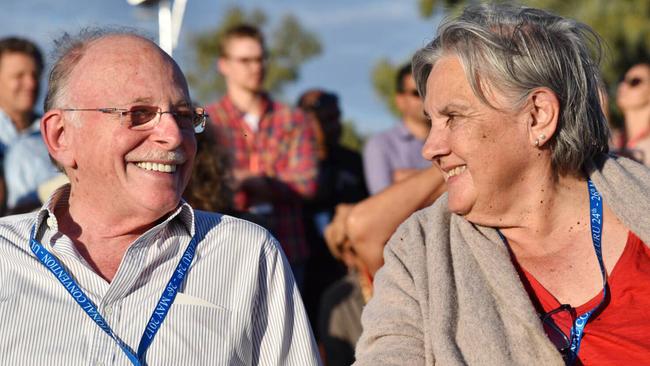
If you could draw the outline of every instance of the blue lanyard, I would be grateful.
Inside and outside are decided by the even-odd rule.
[[[601,197],[592,181],[588,180],[588,186],[590,205],[590,223],[592,239],[595,252],[600,268],[603,280],[603,295],[600,303],[587,312],[577,317],[571,329],[570,339],[571,343],[569,349],[567,365],[574,365],[580,348],[582,338],[584,334],[584,329],[591,315],[597,311],[602,305],[606,297],[607,287],[607,275],[602,256],[602,224],[603,214]],[[507,240],[499,230],[498,233],[500,237],[507,246]]]
[[[31,229],[30,244],[31,250],[44,266],[52,273],[89,317],[106,333],[117,343],[133,365],[140,366],[145,364],[145,355],[167,314],[173,302],[193,260],[197,245],[196,236],[193,236],[163,292],[146,326],[138,348],[137,354],[124,342],[114,332],[100,313],[95,305],[55,256],[46,249],[35,239],[36,225]]]
[[[603,280],[603,294],[600,302],[595,307],[583,314],[577,317],[571,329],[571,334],[570,338],[571,342],[567,363],[569,365],[573,365],[577,358],[581,343],[582,338],[584,334],[584,329],[591,316],[601,307],[605,300],[607,291],[607,275],[602,256],[602,227],[603,213],[601,196],[594,185],[591,180],[588,180],[588,184],[590,207],[590,222],[592,239],[595,252],[600,268]]]

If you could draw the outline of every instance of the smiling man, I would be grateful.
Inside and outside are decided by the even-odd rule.
[[[148,39],[127,33],[86,30],[76,37],[64,36],[58,43],[60,56],[51,70],[41,130],[50,154],[72,182],[55,192],[43,208],[36,213],[10,217],[0,222],[0,323],[3,327],[0,351],[3,361],[12,364],[151,364],[318,364],[318,356],[297,289],[279,244],[262,228],[235,218],[194,210],[180,198],[190,176],[196,148],[195,133],[203,131],[206,116],[202,108],[192,107],[186,80],[176,63]]]

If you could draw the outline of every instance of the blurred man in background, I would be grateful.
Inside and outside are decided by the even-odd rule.
[[[402,180],[420,170],[432,165],[422,157],[421,150],[430,128],[430,123],[423,113],[423,105],[417,90],[411,71],[411,64],[406,64],[398,71],[396,79],[396,92],[395,101],[403,122],[388,130],[373,136],[369,139],[364,148],[363,155],[365,177],[370,194],[375,194],[384,189],[393,183]]]
[[[337,262],[328,251],[324,236],[325,227],[332,221],[337,205],[344,203],[354,203],[364,199],[367,195],[361,155],[341,145],[340,140],[343,128],[338,96],[334,93],[319,89],[311,89],[304,92],[296,103],[305,113],[315,132],[318,149],[318,163],[317,188],[315,196],[305,203],[305,227],[311,254],[305,274],[305,285],[302,294],[313,327],[316,328],[321,296],[327,287],[346,274],[346,268]]]
[[[20,134],[30,129],[38,130],[39,125],[34,123],[38,116],[34,113],[34,107],[39,93],[39,81],[43,67],[43,57],[36,45],[25,39],[12,37],[0,39],[0,152],[4,155],[7,146]]]
[[[302,283],[305,263],[310,253],[305,237],[302,212],[302,200],[313,197],[316,189],[317,159],[314,132],[302,113],[283,104],[273,101],[263,88],[265,73],[266,50],[262,33],[255,27],[248,25],[238,25],[226,31],[220,42],[219,51],[218,69],[225,79],[227,91],[222,99],[208,107],[208,112],[215,127],[218,141],[229,147],[234,156],[235,200],[236,209],[250,212],[265,218],[266,225],[279,240],[290,262],[299,287]]]
[[[14,37],[0,39],[0,151],[6,188],[6,204],[10,213],[18,213],[28,211],[37,207],[41,204],[36,192],[39,185],[57,174],[57,170],[51,163],[45,146],[41,138],[39,124],[35,123],[40,117],[34,110],[39,91],[39,82],[43,67],[43,57],[37,46],[28,40]]]

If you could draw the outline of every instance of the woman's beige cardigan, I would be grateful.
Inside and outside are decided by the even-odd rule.
[[[357,365],[564,365],[561,356],[547,339],[535,310],[511,262],[508,251],[494,229],[473,225],[461,217],[448,213],[446,195],[432,206],[415,213],[395,232],[384,252],[385,266],[377,273],[374,296],[365,309],[362,317],[363,333],[356,350]],[[650,169],[629,160],[602,156],[589,165],[589,175],[606,202],[620,220],[646,243],[650,245]]]

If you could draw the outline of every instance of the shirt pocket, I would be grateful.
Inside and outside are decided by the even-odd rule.
[[[231,333],[231,311],[222,307],[187,304],[178,304],[174,303],[162,326],[153,343],[147,359],[149,365],[228,365],[232,363],[233,357],[236,353],[232,346]]]

